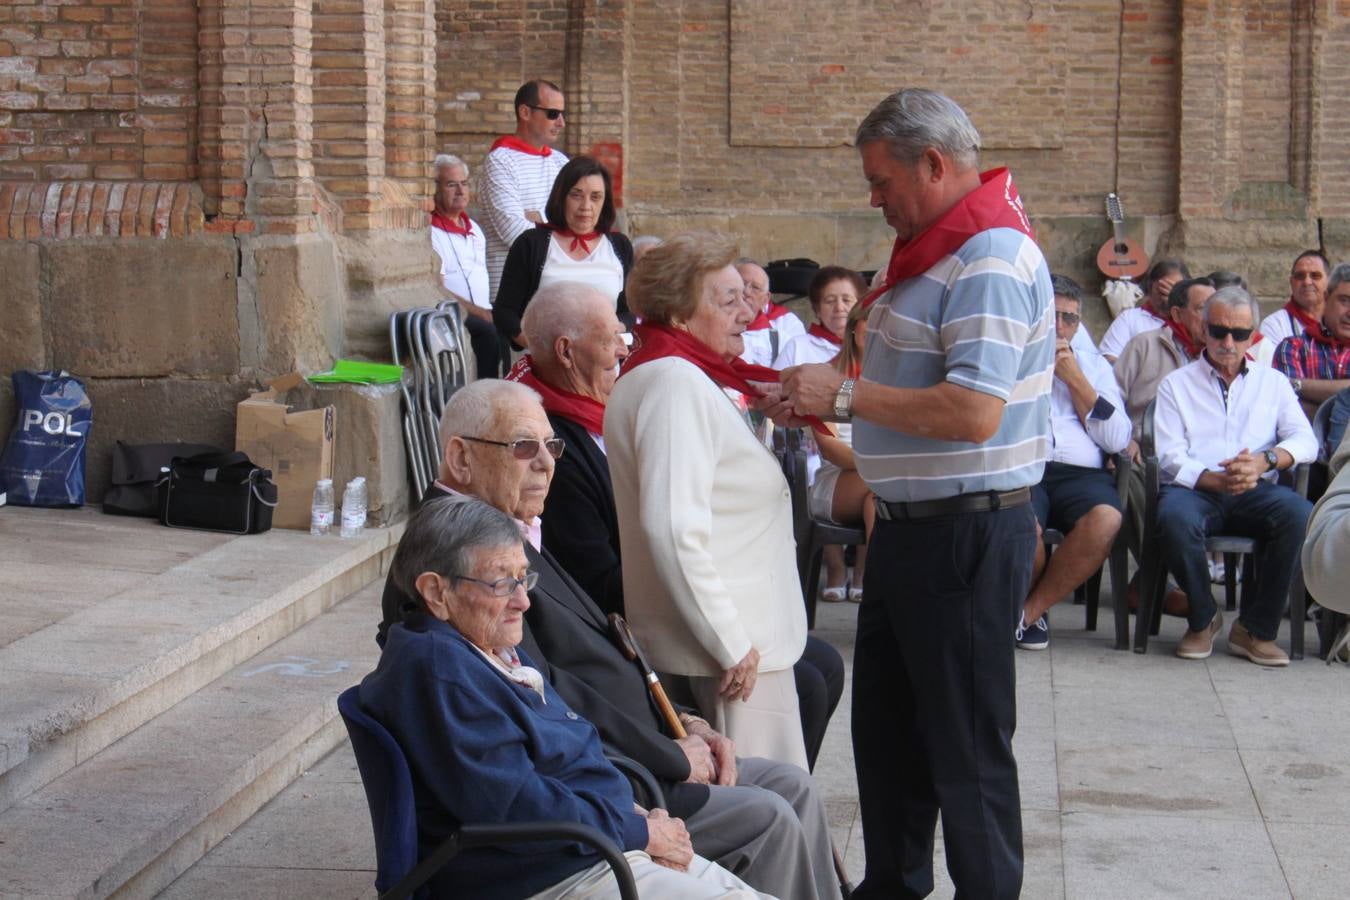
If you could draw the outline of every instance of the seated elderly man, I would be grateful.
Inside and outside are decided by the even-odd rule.
[[[1056,319],[1055,375],[1051,393],[1051,447],[1042,481],[1032,489],[1032,502],[1041,528],[1052,527],[1066,534],[1062,545],[1047,563],[1045,546],[1038,542],[1031,589],[1025,601],[1022,619],[1016,633],[1018,648],[1040,651],[1048,646],[1049,630],[1045,614],[1049,608],[1088,579],[1106,559],[1121,524],[1121,508],[1113,476],[1104,469],[1104,455],[1122,452],[1130,441],[1130,424],[1111,368],[1097,352],[1076,350],[1071,344],[1081,322],[1081,287],[1070,278],[1052,274]]]
[[[538,576],[528,568],[515,522],[487,504],[464,497],[431,498],[410,520],[392,564],[392,577],[420,607],[391,630],[377,667],[359,686],[359,704],[394,735],[412,768],[420,848],[437,847],[460,823],[489,824],[560,820],[591,825],[624,849],[640,891],[651,895],[713,898],[762,897],[717,865],[694,855],[684,823],[661,810],[646,812],[637,807],[625,777],[605,758],[596,729],[575,714],[518,647],[522,637],[528,590]],[[619,897],[608,863],[586,845],[561,840],[469,849],[453,858],[430,882],[434,896],[479,897]]]
[[[798,317],[784,306],[773,304],[767,272],[757,262],[748,258],[740,258],[734,264],[744,283],[744,296],[755,316],[742,335],[744,349],[740,358],[750,363],[770,367],[782,348],[795,337],[806,333],[806,327]]]
[[[567,704],[595,726],[604,742],[646,766],[663,785],[669,813],[685,820],[695,851],[717,862],[758,889],[779,897],[838,898],[839,888],[832,878],[832,858],[823,804],[810,777],[798,767],[762,759],[736,757],[733,743],[688,710],[679,713],[688,736],[678,741],[667,735],[640,668],[612,644],[605,615],[539,544],[539,518],[564,441],[557,437],[535,391],[519,383],[490,379],[472,383],[453,394],[442,415],[440,438],[443,449],[438,479],[432,492],[475,496],[508,515],[515,522],[525,558],[538,579],[531,589],[520,646],[532,657]],[[391,580],[384,595],[382,632],[417,606],[415,599]]]
[[[1163,557],[1189,599],[1189,628],[1175,652],[1185,660],[1210,657],[1213,639],[1223,622],[1212,595],[1203,539],[1209,534],[1226,533],[1256,538],[1260,546],[1254,600],[1244,591],[1242,608],[1228,635],[1228,651],[1263,666],[1287,666],[1289,657],[1274,642],[1299,556],[1311,507],[1306,499],[1276,483],[1276,472],[1313,459],[1317,452],[1312,430],[1287,379],[1266,365],[1249,364],[1245,356],[1257,323],[1258,305],[1244,290],[1230,286],[1211,295],[1204,308],[1206,335],[1202,357],[1166,377],[1159,386],[1155,414],[1155,439],[1163,483],[1156,522]]]
[[[1309,327],[1300,334],[1283,340],[1275,352],[1274,367],[1288,376],[1310,419],[1314,417],[1320,404],[1350,386],[1350,264],[1339,264],[1332,272],[1326,283],[1325,301],[1316,329]]]

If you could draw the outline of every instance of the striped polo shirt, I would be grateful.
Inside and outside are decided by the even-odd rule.
[[[897,387],[924,388],[945,381],[1003,399],[1006,403],[997,432],[983,444],[937,440],[896,431],[862,419],[854,419],[853,445],[858,471],[878,498],[894,502],[940,499],[973,492],[1011,490],[1040,482],[1049,447],[1050,402],[1055,341],[1053,293],[1047,264],[1034,241],[1015,229],[997,228],[978,233],[923,274],[901,282],[874,303],[870,316],[861,380]]]
[[[521,234],[534,228],[535,224],[525,217],[526,210],[537,210],[542,217],[557,174],[568,161],[568,157],[555,149],[546,157],[521,152],[507,147],[498,147],[487,155],[480,173],[478,192],[478,205],[481,210],[486,240],[487,263],[492,299],[494,303],[506,259],[511,246]]]

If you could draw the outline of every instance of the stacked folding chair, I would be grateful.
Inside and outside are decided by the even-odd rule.
[[[434,308],[422,307],[392,314],[389,325],[392,360],[405,369],[400,385],[402,396],[404,437],[417,498],[421,497],[436,478],[439,464],[438,432],[441,413],[450,396],[467,382],[467,369],[463,346],[462,325],[458,309],[452,301]]]

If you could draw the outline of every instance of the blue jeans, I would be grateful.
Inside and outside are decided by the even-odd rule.
[[[1263,481],[1256,488],[1239,495],[1220,494],[1173,485],[1163,486],[1159,499],[1158,524],[1163,557],[1189,601],[1189,628],[1197,632],[1208,626],[1216,611],[1203,542],[1208,535],[1227,534],[1254,538],[1258,543],[1255,590],[1243,589],[1239,621],[1258,639],[1275,640],[1296,566],[1299,560],[1312,504],[1289,488]]]

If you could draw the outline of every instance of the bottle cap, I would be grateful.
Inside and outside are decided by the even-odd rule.
[[[332,478],[324,478],[317,481],[317,486],[332,486]]]

